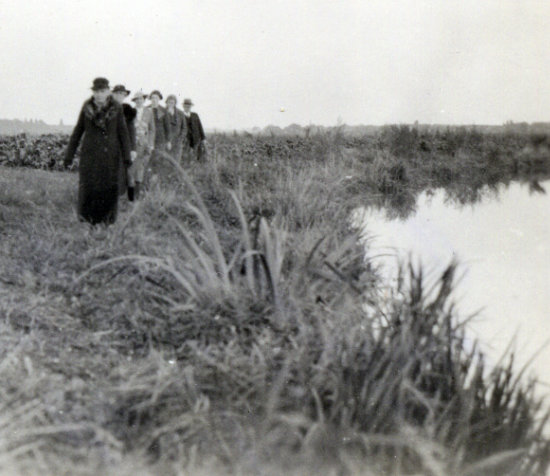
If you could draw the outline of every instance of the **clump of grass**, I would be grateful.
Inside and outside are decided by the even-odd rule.
[[[222,463],[234,469],[242,463],[242,449],[273,462],[273,452],[286,454],[302,465],[314,454],[324,453],[323,465],[352,469],[351,460],[373,465],[380,472],[474,473],[482,467],[486,474],[516,474],[521,466],[523,474],[535,474],[548,447],[536,420],[540,405],[530,387],[502,378],[502,369],[485,375],[480,352],[467,349],[461,324],[456,320],[450,300],[455,265],[450,265],[433,291],[427,293],[421,270],[409,268],[409,277],[388,301],[378,302],[375,291],[376,278],[367,268],[356,235],[342,243],[338,235],[315,244],[306,256],[285,264],[284,234],[274,232],[264,219],[257,230],[252,230],[235,195],[233,202],[241,221],[241,238],[230,255],[223,249],[205,203],[181,171],[197,205],[188,205],[200,225],[200,243],[180,224],[175,224],[183,238],[174,259],[136,257],[116,258],[101,264],[102,268],[129,258],[148,281],[164,282],[163,295],[149,286],[142,287],[141,311],[148,319],[134,324],[158,331],[150,336],[153,345],[170,343],[172,357],[159,357],[154,370],[137,370],[137,387],[119,390],[120,407],[131,410],[113,428],[133,427],[132,437],[120,437],[147,447],[159,458],[174,454],[173,440],[198,449],[216,447]],[[234,444],[235,435],[244,426],[253,433]],[[498,427],[498,436],[487,430]],[[196,416],[197,408],[207,412]],[[169,423],[180,418],[181,424]]]

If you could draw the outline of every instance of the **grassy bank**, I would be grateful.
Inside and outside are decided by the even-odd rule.
[[[476,157],[465,152],[473,139],[464,140],[455,150],[439,151],[435,136],[429,142],[397,129],[358,145],[335,135],[291,142],[284,138],[212,137],[208,164],[191,164],[180,171],[168,164],[157,167],[160,178],[151,182],[144,200],[132,206],[123,199],[118,223],[107,229],[90,227],[75,220],[76,174],[6,167],[0,169],[0,219],[2,223],[0,294],[1,357],[0,364],[0,465],[7,474],[325,474],[528,475],[543,474],[548,464],[548,441],[541,435],[546,414],[531,385],[520,378],[510,364],[485,373],[482,356],[465,344],[462,324],[451,303],[454,265],[450,265],[435,288],[428,291],[420,269],[403,269],[410,277],[389,296],[378,292],[378,274],[365,260],[357,231],[350,228],[349,213],[360,204],[383,204],[394,213],[407,213],[421,190],[446,183],[449,193],[468,201],[487,184],[544,176],[547,167],[542,146],[522,137],[491,150],[491,138],[482,137],[476,146],[482,153]]]

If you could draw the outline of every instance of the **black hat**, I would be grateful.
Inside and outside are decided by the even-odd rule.
[[[154,94],[158,95],[160,100],[164,99],[163,98],[162,94],[158,90],[154,90],[150,93],[149,98],[151,98]]]
[[[109,82],[106,78],[100,77],[93,79],[93,86],[90,88],[94,91],[105,89],[109,89]]]
[[[126,89],[124,85],[119,84],[114,87],[112,91],[114,93],[120,92],[124,92],[126,95],[126,96],[130,95],[130,93],[131,91]]]
[[[192,106],[194,105],[190,98],[185,98],[183,102],[183,105],[188,105]]]

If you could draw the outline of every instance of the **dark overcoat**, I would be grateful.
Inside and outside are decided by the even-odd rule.
[[[164,116],[164,126],[166,137],[166,141],[171,143],[171,150],[167,152],[175,159],[179,160],[182,152],[183,142],[186,136],[187,129],[186,128],[186,123],[183,112],[179,109],[176,108],[173,115],[167,109]]]
[[[201,121],[197,113],[191,112],[190,117],[186,117],[187,129],[187,139],[189,146],[193,148],[199,145],[204,139],[205,141],[205,136]]]
[[[132,152],[136,150],[136,132],[134,120],[137,114],[136,109],[129,104],[125,103],[122,104],[124,116],[128,130]]]
[[[130,164],[130,152],[131,148],[130,139],[123,112],[122,106],[116,102],[109,96],[104,106],[99,109],[92,97],[84,103],[77,122],[70,139],[65,158],[65,165],[71,165],[76,151],[82,137],[79,168],[78,211],[80,218],[95,224],[100,223],[113,223],[116,218],[121,176],[121,168],[126,164]]]
[[[129,135],[130,143],[130,151],[137,151],[136,137],[135,118],[137,114],[137,110],[129,104],[123,102],[122,107],[125,120]],[[128,181],[127,176],[128,166],[124,164],[124,157],[123,159],[123,166],[120,170],[121,176],[119,182],[119,194],[122,195],[126,192],[128,185]]]

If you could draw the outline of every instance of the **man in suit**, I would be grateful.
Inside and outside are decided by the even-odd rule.
[[[187,127],[187,133],[185,149],[185,156],[199,160],[203,159],[205,155],[204,141],[206,140],[202,124],[197,113],[191,112],[191,108],[193,104],[190,98],[186,98],[183,103],[184,115]]]
[[[128,171],[128,179],[129,195],[136,199],[139,198],[140,187],[143,182],[145,170],[155,145],[155,123],[152,110],[144,107],[146,95],[138,91],[132,99],[135,103],[136,107],[136,116],[134,120],[136,135],[136,148],[137,156]]]

